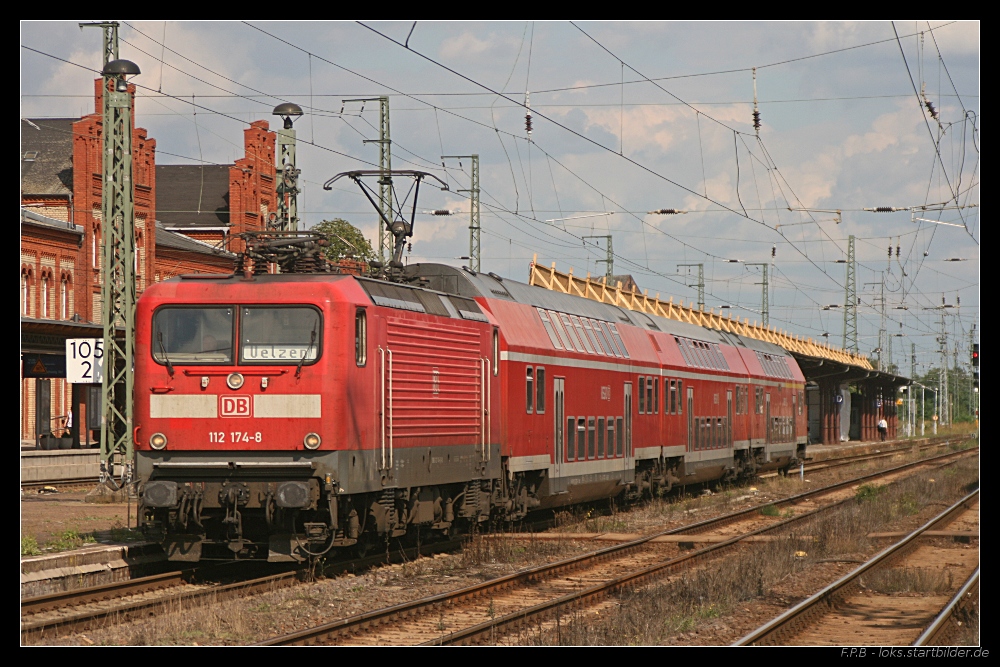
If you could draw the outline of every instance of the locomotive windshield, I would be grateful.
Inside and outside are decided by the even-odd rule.
[[[157,310],[153,318],[152,354],[155,360],[161,364],[210,363],[232,363],[234,307],[167,307]]]
[[[319,311],[310,307],[286,307],[271,306],[267,307],[241,307],[241,362],[274,364],[308,362],[315,361],[319,356],[319,346],[322,332]]]

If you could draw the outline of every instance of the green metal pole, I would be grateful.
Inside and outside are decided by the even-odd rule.
[[[480,181],[479,158],[478,154],[470,155],[453,155],[441,156],[441,160],[450,159],[470,159],[472,164],[471,171],[471,182],[470,189],[460,189],[456,192],[468,192],[470,196],[470,250],[469,254],[470,262],[470,269],[476,272],[480,271],[481,261],[481,249],[480,236],[481,228],[480,205]]]
[[[277,176],[278,180],[277,188],[279,224],[283,231],[298,231],[297,207],[298,181],[299,172],[296,167],[296,134],[289,121],[284,128],[277,131],[277,138],[280,148],[280,162],[281,170]]]
[[[392,178],[388,175],[391,170],[391,146],[389,96],[384,96],[368,98],[355,98],[341,100],[345,104],[351,102],[361,102],[363,107],[363,103],[371,101],[379,101],[379,140],[363,140],[363,143],[377,143],[379,147],[379,168],[383,175],[378,180],[380,197],[379,206],[381,214],[378,224],[379,231],[378,252],[380,260],[385,266],[394,254],[394,237],[384,221],[389,219],[390,223],[394,220],[393,205],[394,200]]]
[[[385,227],[384,220],[393,220],[393,187],[391,176],[386,175],[391,171],[391,151],[389,101],[388,96],[379,96],[380,111],[379,124],[379,141],[380,168],[383,172],[383,176],[379,179],[380,191],[380,202],[382,214],[379,226],[379,250],[383,264],[393,257],[394,251],[394,238],[390,230]]]
[[[747,263],[746,266],[762,266],[762,279],[762,305],[761,309],[763,325],[765,327],[769,326],[769,297],[768,274],[768,263]]]
[[[131,115],[132,93],[115,91],[115,79],[107,77],[104,91],[102,219],[102,230],[104,235],[102,275],[102,322],[104,326],[104,372],[102,386],[102,403],[104,411],[101,428],[101,481],[113,474],[115,463],[124,465],[124,482],[131,482],[133,455],[133,399],[136,285],[135,258],[134,187],[132,157],[132,120]]]
[[[694,264],[683,264],[677,265],[678,269],[686,267],[698,267],[698,282],[696,286],[698,289],[698,301],[699,309],[704,310],[705,302],[704,290],[705,286],[704,277],[704,263],[696,263]]]
[[[855,260],[855,237],[850,234],[848,242],[848,254],[846,267],[844,325],[843,342],[844,349],[856,353],[858,352],[857,313],[856,267]]]
[[[596,263],[606,263],[606,272],[605,274],[608,281],[610,281],[614,274],[613,265],[613,237],[610,235],[590,235],[581,237],[584,241],[588,239],[605,239],[606,245],[606,259],[602,260],[596,260]]]

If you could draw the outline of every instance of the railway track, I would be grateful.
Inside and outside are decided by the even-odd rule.
[[[426,644],[431,645],[491,642],[527,624],[558,622],[559,616],[577,608],[597,603],[620,590],[645,584],[672,574],[702,560],[716,557],[748,540],[781,530],[853,499],[853,493],[836,502],[807,510],[785,520],[770,519],[760,514],[767,505],[801,507],[821,496],[875,478],[965,456],[968,452],[953,452],[848,480],[781,500],[605,548],[594,552],[526,570],[470,587],[334,621],[264,641],[262,645],[327,644]],[[703,549],[673,557],[666,556],[657,538],[719,530],[741,520],[755,526]]]
[[[25,599],[22,603],[22,638],[27,642],[96,627],[112,618],[117,622],[124,622],[154,613],[158,609],[178,608],[180,604],[197,604],[255,593],[293,584],[302,578],[301,572],[284,573],[224,584],[196,583],[191,570],[167,573],[106,586],[101,586],[36,598]],[[779,507],[807,505],[810,497],[876,477],[936,460],[955,456],[961,453],[951,453],[945,456],[914,462],[819,489],[768,504]],[[664,535],[695,534],[719,528],[759,512],[759,506],[721,517],[693,524],[664,533]],[[377,556],[340,563],[330,567],[328,573],[354,571],[386,562],[385,552]],[[461,538],[420,547],[420,554],[427,555],[444,551],[453,551],[461,547]],[[416,548],[394,552],[397,559],[411,559],[417,556]],[[658,553],[655,544],[649,553]]]
[[[977,620],[979,599],[979,575],[980,569],[979,566],[955,595],[912,645],[917,646],[925,646],[954,645],[958,643],[956,639],[966,632],[969,625]]]
[[[26,598],[21,601],[21,635],[23,643],[32,643],[47,637],[60,636],[97,627],[113,618],[117,622],[123,622],[153,613],[159,609],[182,603],[194,603],[210,599],[223,600],[291,585],[301,578],[301,572],[286,572],[223,584],[209,582],[208,579],[219,575],[224,568],[210,566],[197,569],[185,569],[118,582],[36,597]]]
[[[60,636],[99,627],[113,620],[117,623],[126,622],[165,610],[247,596],[294,585],[309,578],[307,569],[300,568],[259,577],[240,577],[231,570],[240,565],[247,566],[251,563],[227,563],[175,571],[108,584],[23,599],[21,603],[21,634],[23,643],[38,642],[41,638]],[[324,568],[324,574],[333,576],[391,562],[404,562],[422,556],[461,549],[463,538],[447,540],[390,552],[388,559],[385,553],[334,563]],[[238,579],[229,583],[212,582],[216,578],[234,578]]]
[[[972,599],[973,587],[978,598],[978,553],[967,553],[965,559],[958,551],[939,544],[927,544],[927,533],[960,522],[978,526],[979,493],[977,489],[867,562],[740,640],[736,645],[806,645],[871,646],[928,645],[944,637],[945,631],[954,626],[955,613]],[[962,571],[964,565],[965,572],[974,572],[954,597],[950,598],[935,591],[925,595],[901,597],[881,594],[886,588],[878,582],[897,578],[894,574],[915,576],[922,571],[940,573],[947,565]]]

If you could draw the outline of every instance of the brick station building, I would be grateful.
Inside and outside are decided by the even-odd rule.
[[[70,385],[65,381],[65,341],[69,338],[102,338],[101,314],[102,212],[102,79],[95,80],[95,113],[79,118],[21,119],[21,275],[20,298],[21,330],[21,446],[35,446],[42,434],[61,434],[69,420],[74,444],[93,442],[99,408],[100,386]],[[245,156],[231,165],[156,165],[156,141],[134,122],[132,142],[135,198],[137,292],[153,283],[186,273],[231,273],[237,233],[264,229],[268,215],[275,207],[275,136],[267,121],[256,121],[244,130]]]

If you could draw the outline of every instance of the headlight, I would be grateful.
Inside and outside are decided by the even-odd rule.
[[[303,443],[305,447],[310,450],[314,450],[320,447],[322,441],[319,435],[315,433],[310,433],[305,436]]]
[[[152,448],[156,450],[161,450],[165,448],[167,444],[167,439],[165,435],[161,433],[154,433],[150,438],[149,443]]]
[[[231,373],[227,378],[227,386],[231,389],[236,390],[242,387],[244,383],[244,377],[239,373]]]

